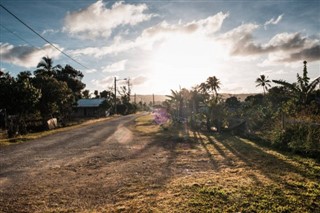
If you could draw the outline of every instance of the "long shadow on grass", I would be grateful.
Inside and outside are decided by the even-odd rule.
[[[208,157],[211,164],[211,168],[218,171],[219,169],[218,164],[214,157],[209,150],[207,146],[207,144],[205,144],[203,138],[202,138],[200,133],[198,132],[193,132],[194,138],[195,139],[197,143],[201,144],[204,149],[205,149],[207,156]],[[224,154],[222,150],[218,150],[219,153],[223,155]]]
[[[274,182],[280,184],[285,182],[281,177],[287,173],[295,173],[300,175],[305,178],[312,179],[316,179],[317,175],[308,174],[305,170],[291,164],[290,164],[274,155],[270,154],[263,150],[260,146],[251,144],[253,142],[248,142],[243,139],[234,136],[226,135],[218,135],[214,136],[210,135],[207,135],[208,138],[213,137],[218,141],[235,156],[242,161],[248,166],[253,169],[259,170],[264,175]],[[263,149],[267,150],[266,148]]]

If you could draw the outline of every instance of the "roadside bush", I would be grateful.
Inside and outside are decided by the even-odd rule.
[[[279,130],[275,131],[275,135],[273,145],[278,148],[285,149],[289,149],[295,152],[301,153],[309,155],[315,155],[320,152],[320,130],[319,126],[310,124],[299,123],[297,124],[293,124],[289,126],[284,130]]]

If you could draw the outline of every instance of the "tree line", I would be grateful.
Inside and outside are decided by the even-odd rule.
[[[266,141],[273,146],[283,149],[287,149],[299,152],[311,154],[320,153],[320,89],[316,87],[320,84],[320,76],[312,81],[308,78],[307,63],[305,60],[304,62],[302,75],[297,74],[297,82],[291,83],[281,80],[270,80],[264,75],[260,75],[255,82],[257,87],[263,87],[263,94],[250,95],[242,102],[235,96],[224,98],[218,92],[221,86],[220,80],[215,76],[208,77],[206,81],[190,89],[183,88],[177,91],[171,90],[171,94],[163,104],[171,116],[173,124],[187,122],[192,129],[197,130],[203,129],[207,131],[224,132],[230,132],[252,137],[258,137]],[[272,81],[276,86],[271,87]]]
[[[15,130],[23,134],[27,132],[26,120],[41,120],[43,125],[48,119],[55,117],[64,122],[68,119],[72,111],[74,104],[81,96],[81,90],[85,89],[85,85],[82,81],[83,76],[82,72],[75,69],[71,65],[66,65],[63,67],[60,65],[53,66],[53,60],[48,57],[43,57],[33,74],[29,71],[20,72],[15,78],[8,73],[0,72],[0,109],[5,110],[7,115],[11,115],[12,119],[8,122],[15,122]]]
[[[52,118],[57,118],[60,124],[65,125],[70,119],[73,109],[80,98],[90,98],[90,90],[84,90],[86,85],[82,81],[84,76],[82,72],[69,65],[62,66],[53,64],[53,60],[48,57],[43,57],[41,61],[39,62],[35,71],[26,71],[20,72],[15,78],[6,72],[0,71],[0,116],[2,127],[7,126],[9,136],[13,136],[17,132],[20,134],[24,134],[30,131],[40,131],[45,129],[48,120]],[[143,109],[143,105],[134,105],[130,103],[130,93],[126,87],[121,87],[119,92],[120,96],[117,101],[118,112],[122,114],[134,113],[139,107]],[[106,109],[113,109],[115,94],[110,91],[105,90],[101,92],[95,91],[95,98],[104,98],[105,100],[102,107]]]

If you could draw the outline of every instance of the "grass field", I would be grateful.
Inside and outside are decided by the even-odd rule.
[[[85,119],[74,122],[69,124],[68,126],[50,130],[43,131],[41,132],[29,133],[25,135],[19,135],[13,138],[7,138],[7,133],[6,135],[4,131],[0,133],[0,146],[4,146],[23,142],[40,138],[49,135],[74,129],[84,125],[89,125],[96,122],[110,120],[108,119],[112,119],[112,117],[105,117],[107,118],[89,119]]]
[[[252,141],[235,136],[198,132],[186,131],[181,127],[170,127],[166,130],[153,124],[150,115],[137,119],[136,129],[141,135],[149,136],[162,143],[169,149],[170,156],[168,162],[171,176],[163,187],[154,189],[153,196],[143,195],[139,198],[149,204],[145,208],[153,212],[320,212],[320,164],[313,159],[303,158],[294,155],[281,153],[265,147],[261,147]],[[126,206],[132,206],[139,205],[136,198],[123,204]]]

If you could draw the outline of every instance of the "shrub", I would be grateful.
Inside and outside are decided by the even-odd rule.
[[[301,153],[309,155],[316,155],[316,153],[320,153],[320,130],[319,126],[313,124],[297,123],[289,126],[284,130],[279,130],[275,131],[275,135],[273,143],[276,147],[283,149],[289,149],[295,152]]]

